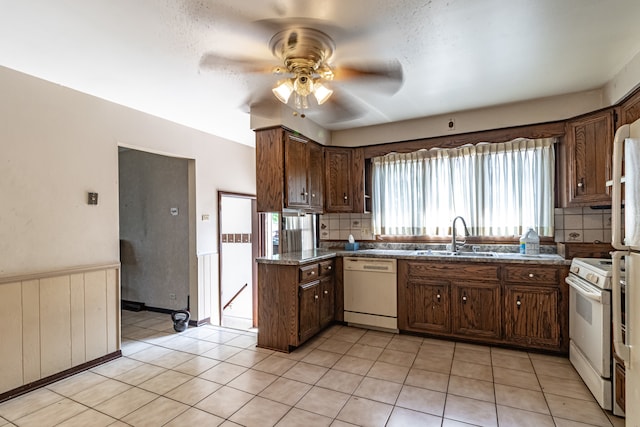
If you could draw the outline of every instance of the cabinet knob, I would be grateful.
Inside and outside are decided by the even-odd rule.
[[[348,199],[347,195],[346,194],[345,192],[344,195],[344,200],[347,201]]]
[[[318,300],[319,296],[318,295],[314,295],[314,299],[317,300]]]
[[[328,290],[324,290],[324,294],[326,295],[330,292]]]
[[[467,297],[465,294],[462,298],[463,303],[466,303],[467,299]]]
[[[580,178],[580,180],[577,184],[577,187],[581,189],[584,187],[584,178]]]
[[[312,198],[315,198],[316,196],[315,192],[314,194],[313,192],[311,195]]]
[[[439,294],[437,294],[436,297],[438,301],[439,303],[441,299],[441,295]]]
[[[533,273],[529,273],[528,277],[531,278],[535,277],[534,276],[534,274]]]
[[[520,301],[520,296],[517,297],[516,305],[519,310],[522,304],[521,299]]]
[[[310,273],[308,273],[312,276],[315,275],[315,271],[310,271]]]
[[[328,270],[332,270],[332,266],[328,266],[327,269]]]

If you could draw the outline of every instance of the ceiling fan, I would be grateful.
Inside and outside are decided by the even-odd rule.
[[[298,26],[291,26],[275,33],[271,38],[268,46],[271,52],[281,62],[276,65],[259,60],[222,56],[211,52],[203,55],[200,61],[200,68],[207,69],[235,68],[251,73],[271,74],[277,77],[268,96],[290,106],[298,110],[304,110],[331,101],[335,113],[332,121],[337,122],[351,119],[364,113],[365,109],[355,101],[353,95],[349,93],[349,84],[372,83],[371,91],[394,93],[401,87],[403,80],[402,66],[398,60],[360,62],[356,65],[331,64],[336,47],[332,38],[324,32],[313,28]],[[265,88],[254,88],[260,95],[251,99],[250,103],[265,102]]]

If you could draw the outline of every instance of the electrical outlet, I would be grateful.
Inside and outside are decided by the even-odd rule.
[[[169,299],[172,300],[176,300],[176,294],[174,293],[170,293],[169,295]]]
[[[455,119],[453,118],[449,118],[448,120],[447,127],[449,131],[451,131],[455,130]]]

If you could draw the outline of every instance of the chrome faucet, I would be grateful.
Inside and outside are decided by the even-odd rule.
[[[464,246],[466,242],[466,237],[470,235],[469,234],[466,223],[463,217],[462,216],[458,216],[454,218],[452,225],[452,234],[451,251],[456,252],[458,252],[459,247],[456,238],[457,233],[456,232],[456,222],[459,218],[461,220],[464,227],[465,236],[465,240],[461,241],[460,247]]]

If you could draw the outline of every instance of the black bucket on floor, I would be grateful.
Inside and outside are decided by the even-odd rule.
[[[186,310],[179,310],[171,313],[171,317],[174,323],[173,327],[176,332],[181,332],[185,331],[188,327],[190,318],[190,313]]]

